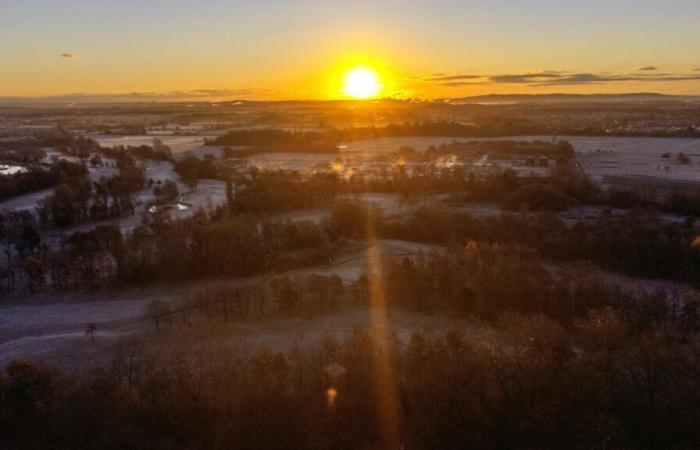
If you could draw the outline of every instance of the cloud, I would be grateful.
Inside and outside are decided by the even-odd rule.
[[[149,91],[109,94],[92,94],[76,93],[71,95],[78,97],[84,96],[89,97],[120,98],[121,99],[130,98],[136,100],[193,100],[200,99],[251,98],[256,98],[269,96],[279,92],[271,89],[247,88],[242,88],[238,89],[199,89],[183,91],[154,92]]]
[[[242,88],[240,89],[200,89],[184,91],[154,92],[145,91],[118,93],[75,93],[63,95],[40,97],[16,98],[0,98],[0,101],[37,102],[55,103],[59,102],[72,103],[109,103],[132,102],[182,102],[186,101],[201,102],[237,100],[266,100],[270,98],[283,97],[285,93],[272,89]]]
[[[422,79],[425,81],[438,82],[448,82],[466,80],[470,80],[483,78],[483,75],[461,74],[448,75],[444,74],[436,74]]]
[[[61,58],[70,59],[74,59],[78,58],[78,55],[73,53],[64,53],[60,55]]]
[[[446,87],[456,87],[481,84],[516,84],[534,86],[583,85],[611,83],[618,82],[667,82],[690,81],[700,81],[700,74],[693,73],[679,74],[657,73],[657,67],[650,66],[638,69],[636,73],[621,73],[617,74],[606,72],[599,73],[583,72],[547,71],[520,73],[481,75],[467,75],[463,74],[425,77],[421,80],[425,82],[434,82]],[[638,73],[641,71],[655,73]],[[695,71],[700,71],[699,66]]]
[[[486,83],[486,81],[481,80],[483,81],[476,81],[472,82],[464,81],[458,81],[446,82],[440,83],[441,86],[450,87],[470,86],[473,85],[482,85]]]
[[[535,81],[532,85],[539,86],[570,85],[601,84],[615,82],[667,82],[690,81],[700,80],[700,75],[691,74],[687,75],[661,74],[653,74],[637,75],[621,74],[622,75],[613,74],[573,73],[575,74],[568,74],[552,79]]]
[[[655,71],[659,70],[657,66],[644,66],[637,69],[639,71]]]
[[[489,76],[488,80],[494,83],[524,83],[539,82],[547,80],[560,78],[563,75],[559,72],[547,71],[546,72],[519,74],[506,74]]]
[[[279,91],[273,89],[253,88],[241,88],[237,89],[199,89],[184,91],[175,91],[157,94],[149,93],[152,96],[170,97],[197,98],[234,98],[238,99],[243,98],[264,98],[275,95],[280,95]]]

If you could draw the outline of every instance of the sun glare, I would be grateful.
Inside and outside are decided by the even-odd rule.
[[[374,70],[363,67],[359,67],[351,70],[345,74],[343,84],[343,93],[349,97],[357,99],[366,99],[376,97],[380,92],[382,88],[378,75]]]

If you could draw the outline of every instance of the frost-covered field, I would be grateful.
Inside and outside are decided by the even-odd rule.
[[[665,180],[686,181],[700,181],[700,139],[686,138],[606,137],[556,136],[556,139],[567,140],[574,146],[583,170],[592,178],[600,182],[604,176],[645,177],[657,177]],[[554,136],[510,136],[512,137],[482,138],[427,137],[407,137],[364,140],[344,144],[340,152],[393,152],[404,146],[410,146],[421,152],[429,147],[454,142],[504,140],[533,141],[551,142]],[[683,153],[691,158],[691,164],[685,165],[679,163],[676,158],[679,153]],[[668,153],[670,158],[662,158],[663,153]]]
[[[114,346],[129,338],[142,338],[152,332],[153,325],[143,318],[146,305],[154,299],[176,304],[186,295],[207,287],[224,284],[234,286],[258,285],[259,277],[229,281],[203,281],[174,286],[157,286],[87,294],[56,294],[37,297],[28,302],[0,306],[0,367],[15,358],[30,358],[67,368],[90,367],[106,364]],[[346,312],[312,320],[292,319],[277,319],[261,322],[243,321],[231,324],[226,332],[227,339],[241,343],[250,343],[280,347],[289,345],[300,336],[316,341],[327,333],[344,334],[368,325],[369,311]],[[381,257],[401,256],[406,254],[429,253],[436,247],[403,241],[383,240],[371,246],[345,256],[327,266],[315,268],[289,271],[289,275],[320,274],[337,274],[346,281],[355,281],[362,273],[376,267]],[[396,311],[391,314],[390,322],[407,335],[412,330],[446,324],[446,319]],[[91,341],[84,331],[89,323],[97,324],[96,341]]]
[[[200,208],[210,210],[226,202],[225,183],[217,180],[200,180],[195,191],[190,192],[189,188],[181,181],[174,169],[173,163],[166,162],[146,161],[145,166],[146,171],[145,176],[146,181],[153,180],[154,184],[151,188],[147,186],[136,194],[134,200],[136,207],[136,214],[104,223],[117,223],[124,232],[129,231],[139,224],[150,202],[156,200],[152,188],[159,182],[173,181],[177,183],[179,192],[183,194],[182,201],[191,207],[181,210],[173,209],[168,213],[175,218],[182,218],[192,215]],[[0,203],[0,211],[26,211],[34,213],[41,202],[53,194],[53,189],[41,191],[23,195]],[[103,177],[115,176],[119,171],[114,167],[115,161],[105,158],[106,167],[88,167],[91,180],[97,181]],[[87,231],[98,225],[95,223],[84,223],[68,229],[60,230],[62,234],[67,235],[76,231]]]
[[[34,212],[39,203],[53,194],[54,190],[52,189],[43,190],[18,196],[0,203],[0,211],[25,211]]]
[[[153,333],[153,324],[144,318],[144,307],[155,298],[176,305],[187,295],[206,287],[224,284],[237,287],[258,286],[261,277],[228,281],[213,281],[207,280],[177,285],[134,288],[116,291],[80,294],[54,294],[37,297],[28,302],[0,306],[0,367],[15,358],[30,358],[69,369],[102,366],[108,364],[115,348],[129,342],[139,342],[154,347],[167,346],[178,342],[178,327],[172,333]],[[315,343],[327,335],[344,337],[371,324],[373,313],[371,308],[351,310],[307,319],[269,318],[263,321],[242,320],[216,326],[199,332],[206,332],[228,344],[246,346],[265,346],[275,349],[285,349],[295,345]],[[363,273],[381,270],[385,258],[400,258],[439,251],[440,247],[397,240],[381,240],[370,246],[350,253],[326,266],[290,271],[286,274],[296,276],[314,273],[326,275],[336,274],[347,282],[354,281]],[[455,325],[470,326],[465,320],[450,318],[440,314],[429,315],[390,308],[387,316],[388,324],[402,338],[408,338],[413,331],[425,331],[446,330]],[[689,286],[677,283],[628,278],[596,269],[589,274],[617,284],[626,289],[637,290],[661,289],[667,291],[684,292]],[[85,332],[86,326],[91,323],[98,325],[94,342]],[[551,266],[550,270],[557,272],[570,269]]]
[[[579,160],[584,171],[595,180],[601,180],[605,176],[657,177],[665,180],[686,181],[695,181],[700,182],[700,139],[682,138],[647,138],[605,137],[578,137],[569,139],[578,153]],[[677,159],[678,153],[683,153],[691,159],[690,164],[681,164]],[[667,154],[668,158],[663,158],[663,154]]]
[[[169,146],[174,154],[184,152],[202,146],[204,142],[205,137],[215,137],[201,135],[189,136],[157,135],[115,135],[89,134],[85,136],[94,140],[104,147],[112,147],[121,145],[126,146],[134,146],[147,145],[152,146],[155,138],[157,138],[165,145]]]
[[[316,166],[320,166],[327,167],[338,155],[321,153],[320,154],[300,153],[268,153],[264,154],[254,155],[246,158],[247,164],[252,167],[256,167],[261,170],[289,170],[303,172],[309,171]]]
[[[555,139],[565,139],[573,144],[584,172],[599,182],[605,175],[616,176],[651,176],[669,180],[690,181],[700,181],[700,139],[681,138],[608,137],[559,136]],[[455,142],[500,140],[543,141],[550,142],[554,136],[512,136],[493,138],[417,137],[403,137],[362,140],[341,144],[340,155],[328,154],[311,154],[279,153],[255,155],[247,158],[248,165],[263,169],[308,171],[319,165],[326,166],[339,156],[350,153],[372,154],[396,151],[406,145],[421,151],[433,146]],[[200,157],[206,154],[220,156],[220,146],[203,146],[205,136],[140,135],[134,136],[94,134],[89,136],[104,146],[129,145],[151,145],[156,137],[171,148],[175,155],[193,154]],[[691,165],[681,165],[675,158],[680,151],[691,157]],[[669,153],[671,157],[666,159],[661,157],[665,153]]]
[[[67,368],[106,365],[111,351],[123,340],[131,338],[166,346],[169,335],[154,337],[151,324],[143,318],[144,307],[155,298],[170,302],[179,302],[184,292],[197,290],[213,283],[204,281],[176,286],[123,290],[93,294],[49,295],[0,306],[0,366],[15,358],[28,357]],[[560,137],[570,141],[576,149],[583,169],[596,180],[606,175],[651,175],[669,179],[700,180],[700,140],[676,139]],[[274,319],[258,322],[240,322],[227,325],[220,337],[235,345],[266,345],[272,348],[283,348],[301,342],[316,342],[327,334],[345,335],[370,324],[371,310],[354,310],[311,319]],[[440,248],[411,242],[383,240],[370,247],[347,254],[326,266],[292,272],[296,274],[336,274],[348,283],[365,273],[381,268],[381,258],[430,253]],[[221,181],[201,180],[193,193],[180,181],[170,162],[147,162],[145,179],[164,182],[172,179],[184,195],[183,202],[191,205],[191,209],[169,211],[175,218],[190,215],[200,207],[208,209],[226,203],[225,186]],[[267,154],[248,157],[249,164],[265,169],[289,169],[303,171],[332,162],[339,155],[309,154]],[[429,146],[452,142],[455,138],[398,138],[353,142],[341,150],[341,157],[353,157],[348,152],[365,152],[369,155],[377,152],[394,151],[407,144],[421,151]],[[374,204],[387,216],[407,213],[422,205],[439,204],[445,199],[440,196],[429,197],[407,204],[399,195],[366,193],[350,196],[355,200]],[[441,315],[431,316],[392,310],[387,317],[400,336],[408,336],[412,330],[444,329],[450,326],[450,320]],[[678,284],[658,285],[647,280],[631,279],[601,272],[595,274],[629,289],[654,288],[683,290],[687,287]],[[124,230],[130,230],[138,224],[153,196],[152,188],[145,188],[136,196],[137,214],[117,221]],[[195,137],[172,136],[161,139],[177,153],[192,150],[199,154],[208,151]],[[53,191],[49,190],[26,195],[1,203],[0,209],[32,209]],[[452,206],[475,216],[495,216],[504,213],[497,204],[483,203]],[[318,208],[287,213],[278,218],[320,221],[329,216],[328,209]],[[560,215],[568,221],[597,217],[601,210],[582,206]],[[102,141],[103,145],[129,145],[152,144],[153,136],[142,136],[142,142],[129,137],[128,143],[118,139]],[[89,168],[93,180],[116,173],[108,160],[108,167]],[[681,167],[673,158],[681,151],[699,164]],[[87,323],[95,323],[98,328],[94,342],[85,333]],[[520,140],[551,140],[546,136],[510,138]],[[668,162],[669,169],[655,169],[660,160]],[[225,282],[241,284],[252,283],[257,278]],[[93,228],[94,224],[86,224],[64,232]],[[670,152],[671,158],[660,158],[664,152]]]

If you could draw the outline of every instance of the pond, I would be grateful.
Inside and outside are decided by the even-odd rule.
[[[27,173],[28,169],[24,166],[8,164],[0,164],[0,175],[11,175],[21,173]]]

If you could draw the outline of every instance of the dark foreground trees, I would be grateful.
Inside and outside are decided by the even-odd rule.
[[[495,329],[474,328],[466,335],[457,330],[438,335],[415,334],[403,342],[390,337],[386,361],[396,385],[394,413],[399,426],[402,449],[511,448],[528,449],[621,448],[696,448],[700,415],[700,341],[696,336],[681,342],[658,328],[635,333],[612,310],[597,310],[569,331],[540,316],[505,316]],[[109,371],[70,376],[23,361],[14,362],[0,376],[0,447],[11,449],[200,449],[223,448],[260,449],[339,449],[380,448],[384,431],[376,401],[389,393],[377,375],[377,341],[371,332],[357,332],[345,341],[327,337],[316,345],[284,353],[246,350],[205,341],[153,355],[125,346]]]

